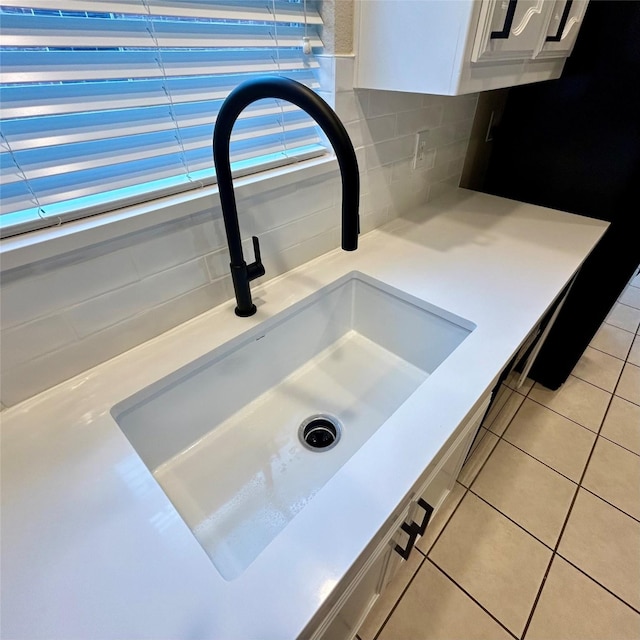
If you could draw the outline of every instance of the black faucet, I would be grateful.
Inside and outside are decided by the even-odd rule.
[[[359,227],[359,175],[357,162],[353,146],[343,125],[330,106],[308,87],[290,79],[276,76],[267,76],[246,81],[234,89],[225,100],[216,119],[213,140],[213,152],[218,186],[230,255],[230,268],[237,302],[236,315],[244,317],[252,315],[257,311],[252,301],[249,285],[250,281],[265,274],[265,270],[261,260],[258,237],[253,236],[255,261],[247,266],[243,254],[229,156],[229,147],[232,128],[239,114],[250,104],[259,99],[270,98],[282,99],[294,104],[308,113],[322,129],[332,144],[340,167],[342,182],[342,248],[347,251],[357,250]]]

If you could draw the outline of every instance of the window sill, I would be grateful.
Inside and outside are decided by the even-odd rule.
[[[51,227],[0,240],[0,270],[6,271],[86,247],[202,211],[204,200],[218,194],[218,187],[214,185],[194,191],[168,197],[67,223],[57,227]],[[330,172],[336,168],[335,157],[328,154],[322,157],[236,179],[234,185],[237,199],[258,195],[266,190],[285,186]]]

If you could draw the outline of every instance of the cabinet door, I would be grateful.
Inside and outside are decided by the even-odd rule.
[[[453,486],[462,466],[483,418],[489,405],[490,397],[487,397],[480,407],[466,424],[456,440],[444,457],[443,457],[418,494],[425,504],[436,510],[440,505]],[[417,524],[422,525],[420,519],[428,518],[424,505],[417,504],[412,514]]]
[[[573,49],[589,0],[556,0],[551,15],[550,21],[545,39],[542,41],[536,56],[540,58],[568,57]]]
[[[337,614],[329,625],[323,632],[321,636],[322,640],[348,640],[354,637],[357,630],[365,618],[383,588],[383,582],[389,559],[394,552],[391,545],[387,544],[378,555],[341,606]]]
[[[540,49],[546,35],[551,12],[555,0],[483,0],[472,55],[472,62],[531,59]]]

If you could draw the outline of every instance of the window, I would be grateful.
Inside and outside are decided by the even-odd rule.
[[[302,51],[303,36],[309,37],[314,54],[323,45],[319,38],[320,17],[314,0],[88,0],[37,0],[18,2],[3,0],[0,12],[2,35],[2,120],[0,128],[0,167],[2,171],[2,207],[0,221],[3,235],[10,235],[105,211],[215,182],[211,146],[214,119],[226,95],[247,77],[280,73],[317,89],[318,60]],[[235,125],[231,146],[234,175],[242,175],[322,154],[325,150],[313,121],[299,109],[283,101],[263,100],[248,107]]]

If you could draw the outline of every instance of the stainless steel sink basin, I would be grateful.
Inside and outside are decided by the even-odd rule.
[[[473,330],[474,324],[412,297],[355,271],[112,408],[113,417],[226,580],[238,577],[358,449],[433,372]],[[317,449],[305,447],[298,436],[301,423],[317,414],[333,416],[342,427],[340,441],[333,445]]]

